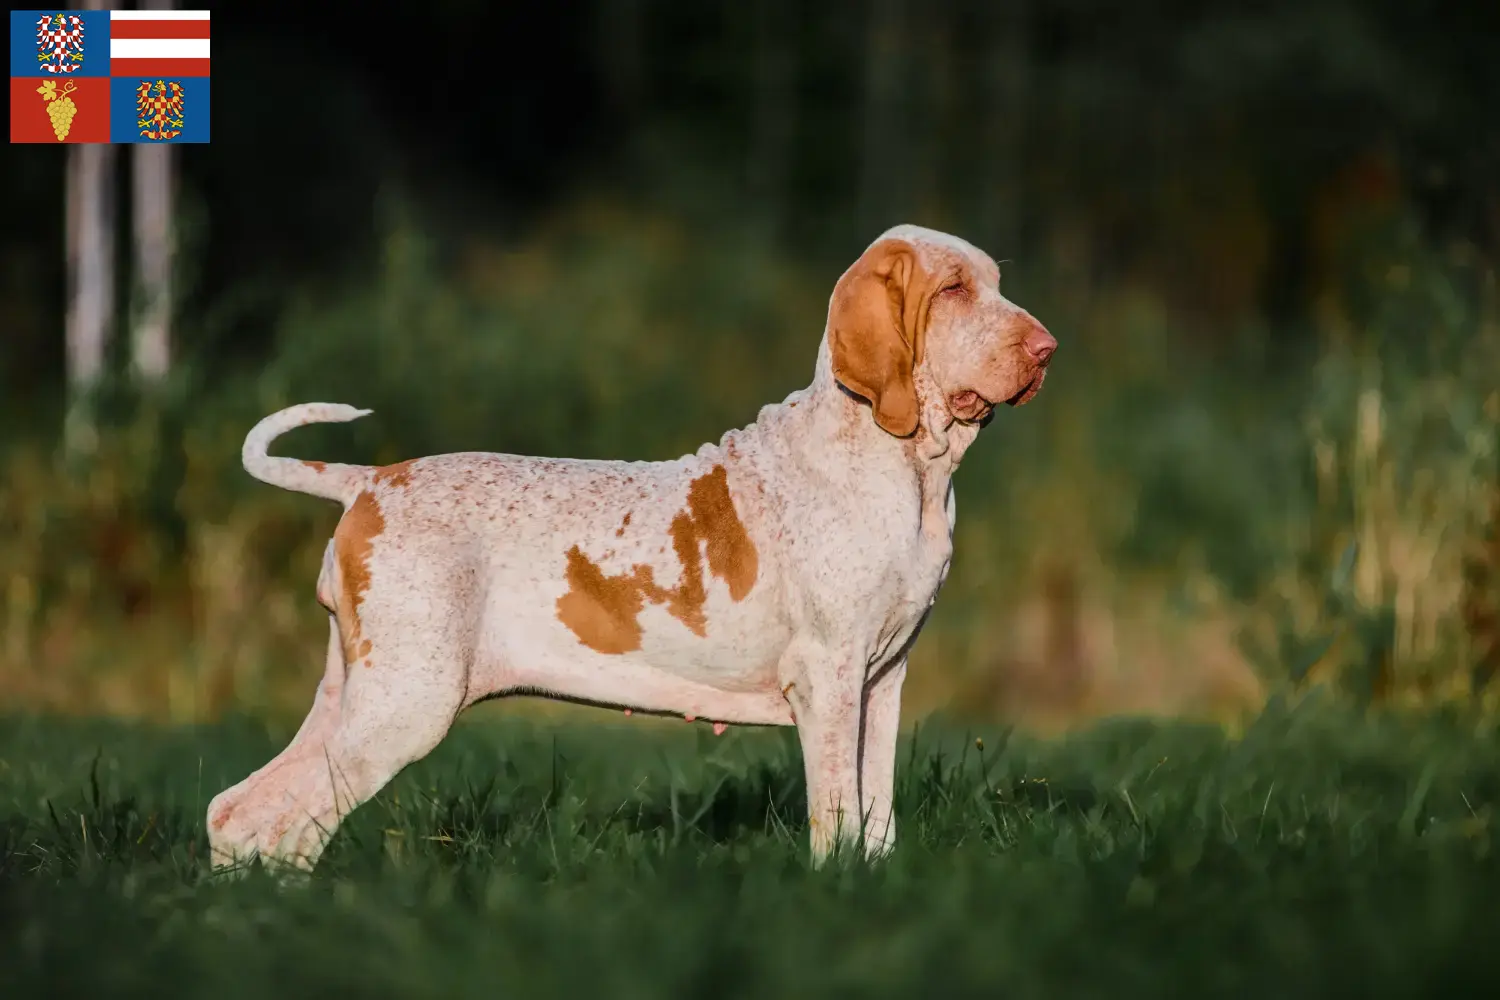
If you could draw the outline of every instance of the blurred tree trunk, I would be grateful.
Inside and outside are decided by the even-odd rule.
[[[981,177],[977,180],[981,194],[980,215],[985,239],[991,242],[993,254],[1003,259],[1018,253],[1022,227],[1021,202],[1024,185],[1027,94],[1030,77],[1028,44],[1029,0],[1012,0],[984,8],[988,29],[981,77],[983,88]]]
[[[780,236],[786,215],[789,162],[796,123],[796,30],[794,5],[785,0],[764,0],[754,6],[753,123],[749,178],[752,197],[758,206],[758,220],[763,238],[773,242]]]
[[[864,133],[861,151],[859,197],[859,215],[866,239],[873,239],[878,233],[896,222],[892,213],[904,210],[904,200],[898,193],[904,190],[909,165],[907,157],[903,99],[905,38],[905,0],[873,0],[866,33]]]
[[[141,297],[136,312],[132,343],[132,370],[135,377],[145,383],[158,382],[168,374],[171,361],[171,284],[174,243],[172,228],[174,197],[173,181],[175,152],[171,145],[135,145],[132,149],[132,214],[137,294]],[[141,9],[168,10],[174,7],[174,0],[141,0]]]
[[[76,455],[92,451],[97,441],[95,398],[103,374],[114,301],[114,204],[113,193],[115,148],[104,144],[71,144],[67,152],[65,201],[67,298],[65,327],[68,403],[64,429],[64,446],[69,453]],[[86,0],[85,9],[104,10],[104,0]]]

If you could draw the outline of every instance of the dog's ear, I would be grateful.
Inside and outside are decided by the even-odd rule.
[[[932,278],[923,268],[916,248],[905,240],[890,238],[876,242],[846,271],[835,286],[830,302],[828,333],[833,375],[845,388],[870,401],[873,419],[880,427],[898,438],[911,435],[918,427],[919,407],[912,373],[921,360],[926,323],[934,289]]]

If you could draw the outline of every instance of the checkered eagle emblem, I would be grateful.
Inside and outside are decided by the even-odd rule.
[[[184,126],[184,90],[179,82],[158,80],[141,82],[136,90],[137,126],[142,137],[154,140],[172,139],[182,134]]]
[[[66,74],[75,71],[83,62],[84,20],[79,15],[45,14],[37,20],[37,57],[40,69],[45,73]]]

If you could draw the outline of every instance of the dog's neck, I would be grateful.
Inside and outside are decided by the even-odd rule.
[[[790,394],[783,402],[763,407],[754,423],[726,433],[719,442],[704,445],[697,454],[697,459],[718,461],[744,450],[801,454],[809,464],[825,466],[830,462],[847,461],[856,475],[901,476],[901,470],[909,471],[920,491],[924,509],[941,521],[952,475],[981,427],[956,419],[924,362],[915,374],[920,416],[916,432],[902,439],[883,430],[872,418],[869,402],[842,386],[833,375],[829,347],[825,334],[811,384]]]
[[[934,475],[939,477],[943,488],[978,435],[980,425],[957,420],[924,360],[917,366],[914,376],[919,412],[919,423],[914,433],[906,438],[897,438],[876,425],[870,411],[870,403],[841,385],[833,374],[829,343],[826,333],[821,343],[812,383],[802,393],[825,425],[822,432],[854,437],[861,448],[879,452],[899,452],[926,483]]]
[[[733,456],[738,448],[774,453],[795,453],[812,466],[846,463],[850,475],[904,478],[909,473],[920,494],[923,524],[931,524],[933,532],[946,533],[950,527],[946,506],[953,472],[979,432],[979,426],[956,420],[924,363],[916,373],[920,418],[917,430],[905,439],[893,436],[874,423],[868,402],[840,385],[833,375],[829,350],[825,335],[812,384],[789,395],[782,403],[765,406],[753,424],[725,435],[717,445],[709,445],[699,452],[699,458]]]

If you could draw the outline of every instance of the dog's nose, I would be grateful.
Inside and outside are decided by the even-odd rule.
[[[1044,328],[1039,324],[1034,324],[1023,340],[1024,350],[1039,364],[1046,364],[1057,347],[1057,343],[1054,337]]]

